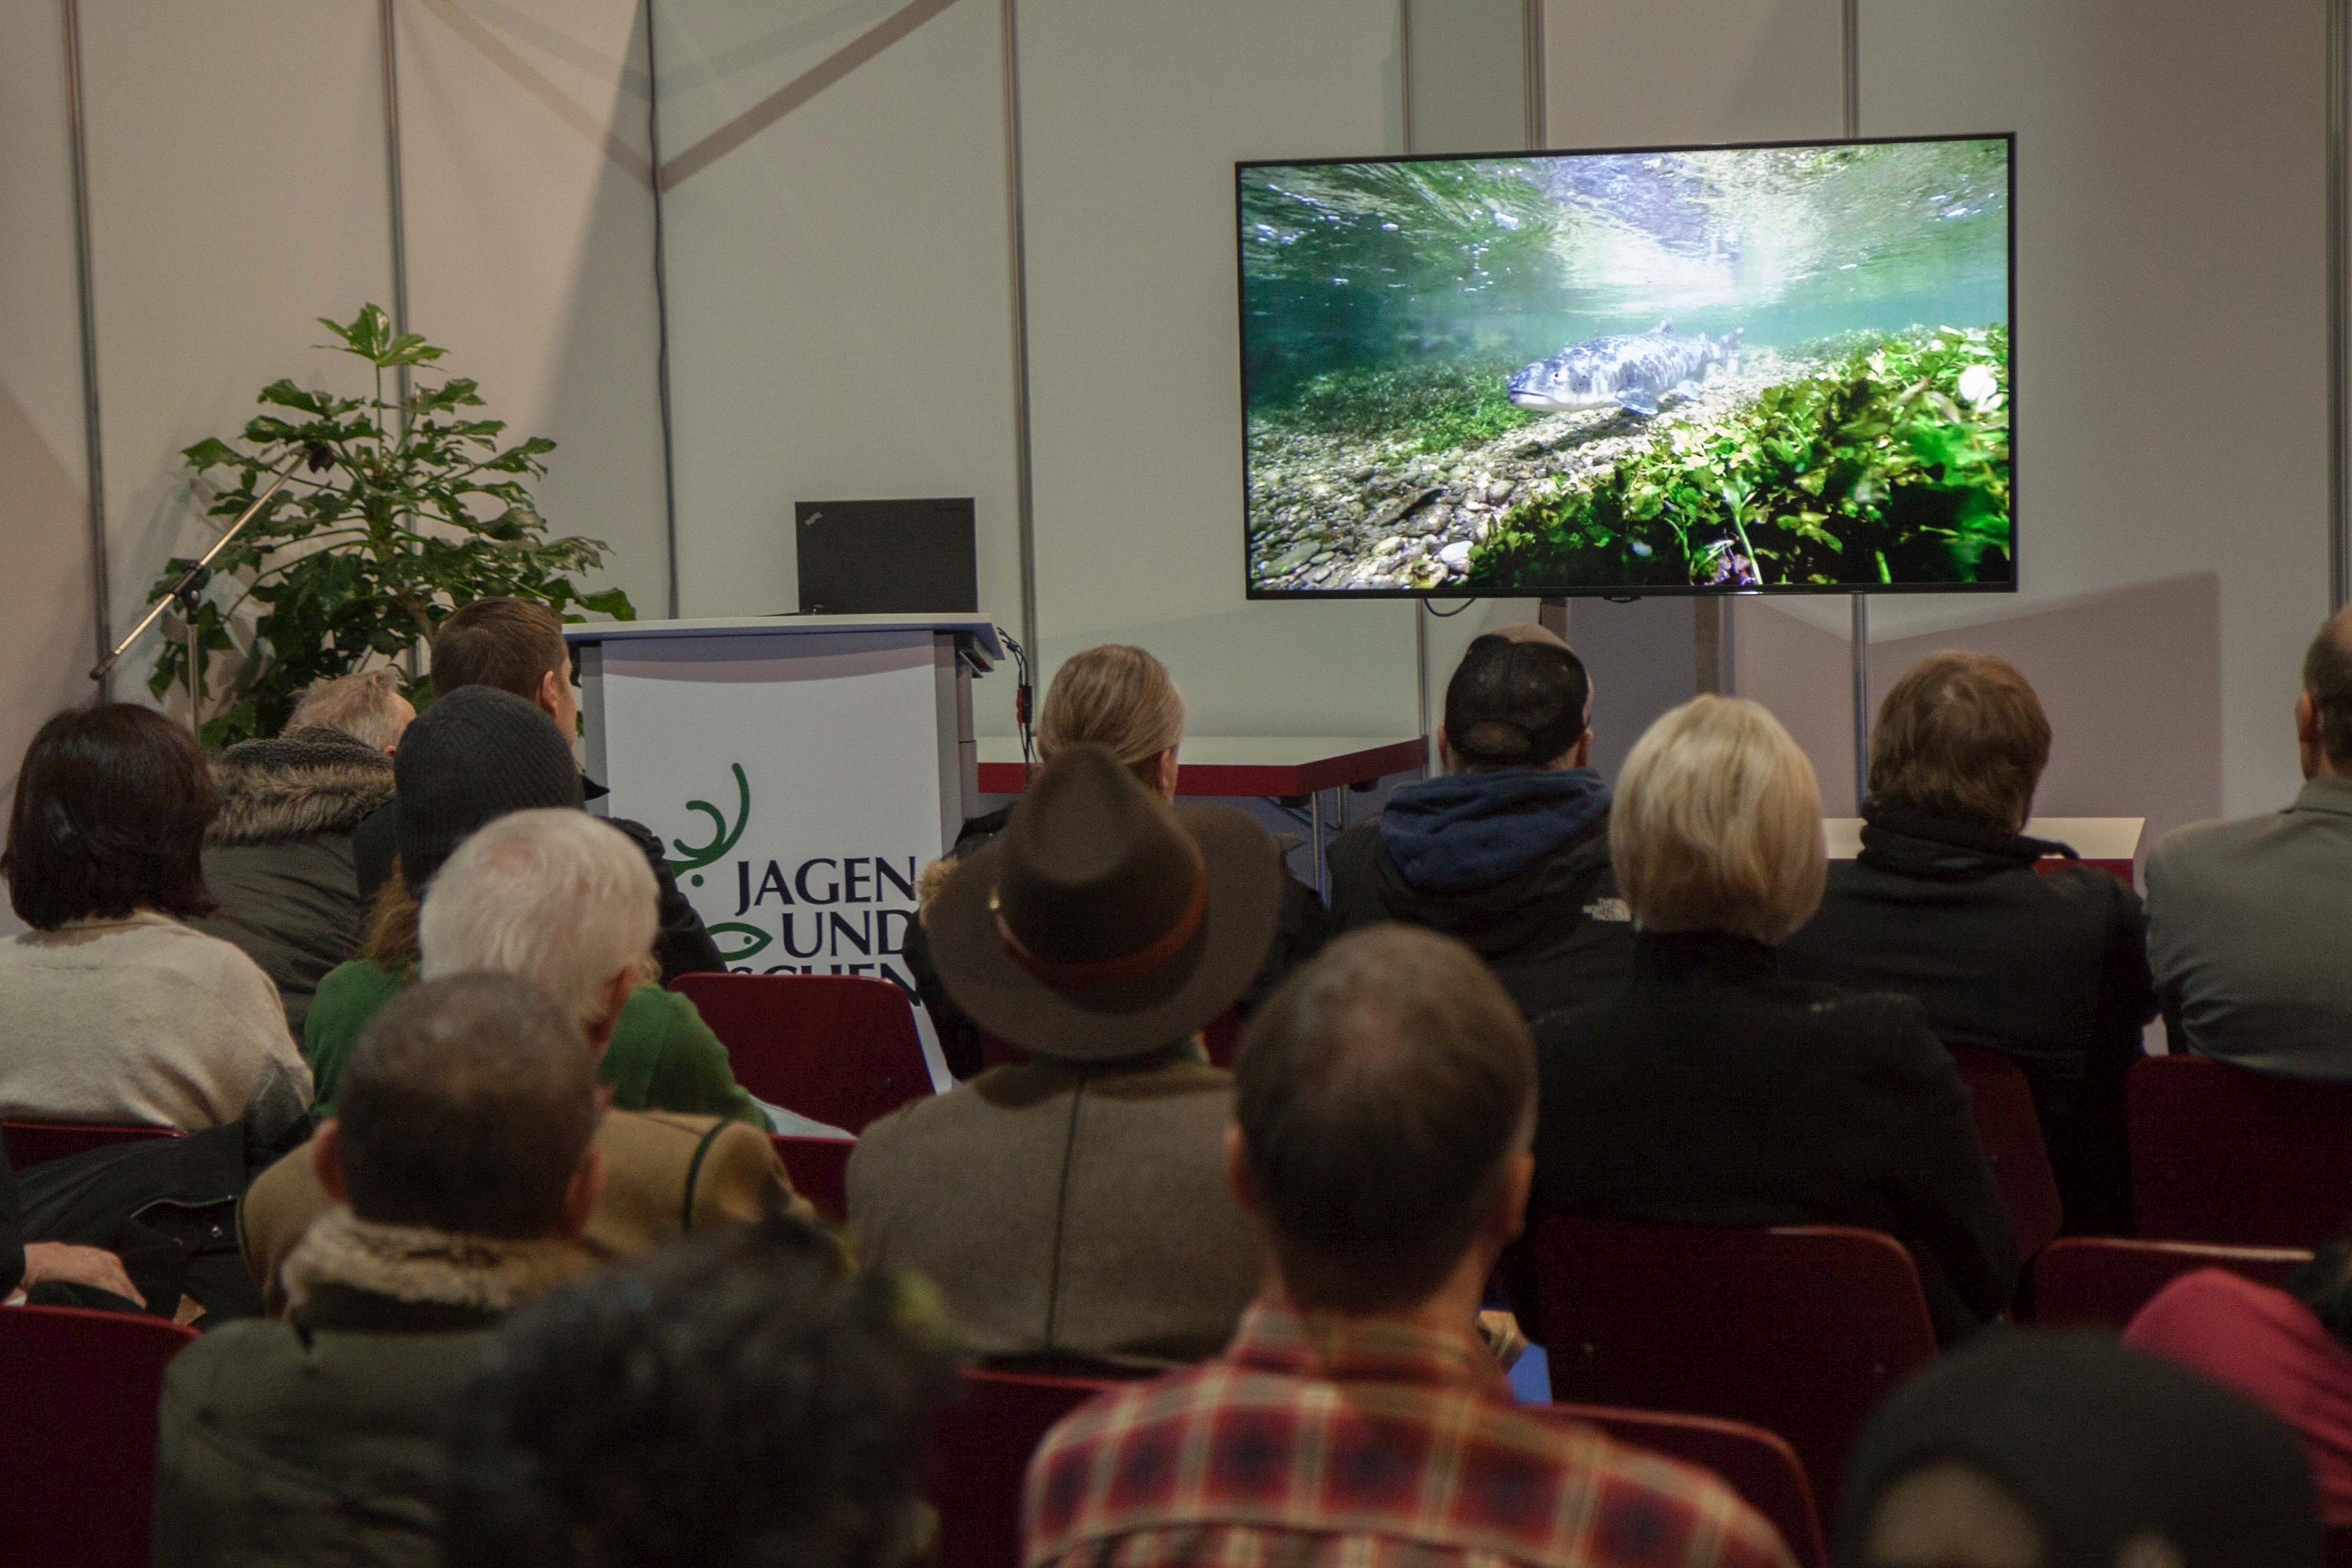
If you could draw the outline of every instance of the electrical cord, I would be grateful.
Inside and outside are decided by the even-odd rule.
[[[1444,612],[1436,610],[1429,600],[1424,599],[1421,601],[1423,607],[1433,618],[1443,619],[1450,619],[1459,615],[1480,601],[1479,598],[1473,597],[1466,600],[1454,610]]]
[[[1016,664],[1015,718],[1022,751],[1024,788],[1034,772],[1034,743],[1033,727],[1034,687],[1033,674],[1027,652],[1017,639],[1000,628],[999,634],[1003,644],[1013,653]]]

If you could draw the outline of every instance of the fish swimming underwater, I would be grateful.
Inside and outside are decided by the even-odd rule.
[[[1508,379],[1507,391],[1512,404],[1544,411],[1579,410],[1617,404],[1644,418],[1657,413],[1661,398],[1672,392],[1696,396],[1698,383],[1721,367],[1737,370],[1741,329],[1717,338],[1701,334],[1675,334],[1670,319],[1650,332],[1602,336],[1571,345],[1555,356],[1526,365]]]

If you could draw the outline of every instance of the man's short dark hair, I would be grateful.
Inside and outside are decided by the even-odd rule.
[[[1591,684],[1584,664],[1573,652],[1555,642],[1517,639],[1490,632],[1473,641],[1448,684],[1444,717],[1448,747],[1473,770],[1549,766],[1570,750],[1588,729]]]
[[[438,696],[467,685],[488,685],[536,703],[545,675],[561,671],[568,680],[570,657],[560,616],[544,605],[506,595],[479,600],[453,612],[441,622],[431,642],[433,688]]]
[[[370,1020],[342,1072],[337,1092],[342,1160],[352,1211],[362,1219],[498,1238],[531,1239],[549,1234],[562,1216],[567,1190],[602,1114],[594,1060],[573,1019],[537,983],[509,975],[466,974],[418,984],[398,996]]]
[[[201,872],[204,831],[220,809],[219,795],[189,729],[148,708],[126,704],[105,704],[56,714],[35,734],[19,772],[0,862],[14,911],[35,929],[52,930],[79,918],[124,918],[142,907],[178,918],[205,914],[215,908]]]
[[[914,1555],[929,1413],[953,1385],[943,1325],[927,1294],[887,1270],[851,1273],[831,1238],[788,1216],[681,1241],[519,1311],[503,1326],[504,1354],[462,1399],[454,1424],[446,1536],[450,1568],[552,1568],[555,1564],[804,1565],[808,1568],[877,1568]]]
[[[1530,1131],[1537,1076],[1530,1034],[1522,1016],[1487,967],[1464,944],[1423,928],[1387,924],[1343,936],[1291,977],[1251,1019],[1235,1057],[1236,1112],[1252,1186],[1291,1295],[1306,1307],[1360,1313],[1401,1309],[1426,1300],[1458,1263],[1494,1200],[1514,1150],[1524,1148]]]
[[[2311,699],[2319,726],[2321,749],[2332,763],[2352,765],[2352,609],[2337,612],[2322,628],[2308,649],[2303,666],[2303,687]]]

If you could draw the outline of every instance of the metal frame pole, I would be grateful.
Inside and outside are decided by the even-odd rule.
[[[1851,594],[1851,642],[1854,797],[1854,809],[1858,814],[1867,793],[1871,707],[1869,657],[1869,616],[1867,593]],[[1842,0],[1842,104],[1843,135],[1849,141],[1860,136],[1859,0]]]
[[[1038,603],[1034,527],[1029,337],[1025,250],[1025,226],[1017,27],[1017,0],[1000,0],[1002,40],[1011,320],[1013,355],[1017,520],[1023,645],[1039,658],[1043,649],[1037,627]]]
[[[95,653],[105,664],[111,643],[110,579],[104,488],[95,298],[87,164],[84,98],[77,0],[60,0],[81,356],[86,476],[86,519],[89,535]],[[110,670],[100,681],[100,700],[112,700]]]
[[[645,0],[646,47],[647,62],[649,180],[653,216],[653,259],[657,340],[657,396],[662,447],[667,614],[674,620],[681,615],[677,522],[675,479],[670,337],[667,317],[665,217],[658,99],[659,95],[656,33],[655,0]]]
[[[1523,0],[1523,42],[1526,140],[1529,151],[1541,150],[1549,141],[1546,72],[1545,13],[1546,0]]]
[[[2352,0],[2329,0],[2326,9],[2326,191],[2328,329],[2329,473],[2329,589],[2332,611],[2352,601],[2352,193],[2347,187],[2352,177]]]
[[[392,324],[395,334],[409,331],[409,305],[405,248],[404,198],[398,99],[394,0],[379,0],[379,8],[392,291]],[[409,365],[397,366],[396,383],[401,402],[402,431],[406,434],[407,405],[413,385]]]

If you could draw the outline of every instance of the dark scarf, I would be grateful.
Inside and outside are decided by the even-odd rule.
[[[1941,880],[1972,880],[2004,871],[2031,866],[2042,858],[2053,855],[2077,861],[2077,852],[2064,843],[2029,837],[1983,824],[1874,806],[1866,807],[1858,861],[1864,865],[1899,874]]]

